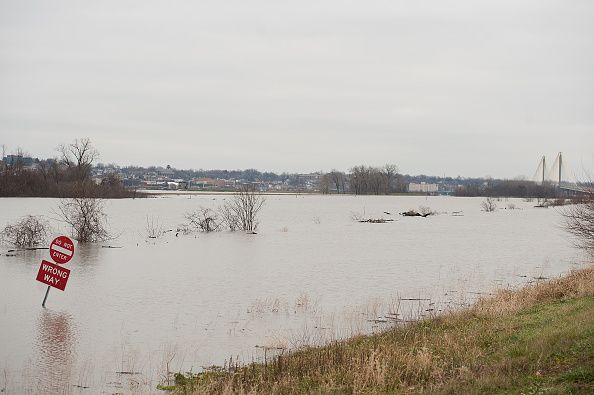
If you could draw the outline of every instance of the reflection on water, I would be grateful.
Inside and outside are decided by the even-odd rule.
[[[38,356],[32,367],[33,373],[32,379],[35,383],[34,394],[58,394],[71,393],[73,386],[73,372],[76,356],[76,333],[71,315],[65,313],[43,309],[39,314],[37,322],[37,335],[34,346]]]
[[[91,272],[93,271],[95,265],[99,263],[102,250],[101,246],[88,243],[76,243],[75,247],[75,251],[76,261],[79,267],[81,268],[76,270],[83,270]]]

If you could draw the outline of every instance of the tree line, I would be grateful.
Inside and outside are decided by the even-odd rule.
[[[11,196],[16,197],[91,197],[112,198],[129,197],[133,192],[126,190],[118,176],[114,174],[107,174],[98,182],[92,179],[91,174],[93,163],[98,157],[99,153],[88,138],[81,138],[67,144],[60,145],[57,149],[58,155],[54,158],[36,161],[33,166],[27,166],[24,160],[26,156],[22,150],[18,149],[11,159],[0,163],[0,196],[5,197]],[[5,156],[5,149],[3,149],[3,159]]]
[[[336,170],[323,174],[320,179],[320,192],[325,193],[350,193],[358,195],[385,195],[385,194],[406,192],[408,186],[403,177],[398,171],[398,167],[393,164],[388,164],[382,167],[378,167],[361,165],[351,168],[349,174]]]
[[[146,168],[131,166],[121,168],[115,165],[94,164],[99,155],[88,138],[74,140],[69,144],[62,144],[57,149],[57,156],[51,159],[37,160],[34,167],[26,166],[23,160],[26,156],[22,150],[18,150],[11,161],[0,162],[0,196],[79,197],[119,198],[133,196],[135,192],[125,188],[122,181],[116,173],[121,171],[125,174],[135,175],[140,179],[148,172],[162,172],[163,168],[151,166]],[[346,172],[335,170],[325,173],[321,171],[317,173],[317,185],[319,192],[327,194],[332,193],[342,194],[349,193],[359,195],[381,195],[407,192],[409,182],[444,183],[453,188],[453,194],[457,196],[528,197],[554,198],[558,192],[552,184],[541,185],[525,180],[500,180],[476,178],[474,179],[462,178],[402,175],[395,164],[387,164],[383,166],[370,166],[362,165],[354,166]],[[290,186],[299,187],[304,182],[300,174],[261,172],[255,169],[235,170],[181,170],[167,167],[172,178],[189,179],[197,177],[243,180],[249,182],[284,182]],[[94,168],[101,171],[101,179],[93,179],[91,173]]]
[[[506,197],[529,198],[556,198],[560,190],[550,183],[538,184],[532,181],[522,180],[502,180],[484,179],[482,180],[475,180],[464,185],[458,186],[454,192],[455,196],[470,197],[486,196],[491,197]]]

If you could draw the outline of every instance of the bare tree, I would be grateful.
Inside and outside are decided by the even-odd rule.
[[[345,193],[345,187],[346,177],[344,173],[336,170],[332,170],[328,175],[331,181],[336,189],[337,193]]]
[[[189,213],[186,213],[185,218],[188,222],[188,226],[203,232],[210,232],[217,231],[221,229],[221,225],[218,216],[216,212],[208,208],[201,207],[197,210]]]
[[[497,208],[497,204],[495,200],[491,197],[487,197],[481,204],[481,207],[483,211],[488,212],[494,212]]]
[[[358,195],[359,194],[373,194],[377,195],[390,193],[391,189],[390,183],[394,184],[394,180],[397,180],[397,169],[395,165],[387,165],[383,168],[360,165],[352,168],[349,180],[351,191]]]
[[[55,184],[59,184],[62,180],[63,177],[62,166],[60,163],[57,159],[48,159],[48,173],[49,177]]]
[[[248,232],[252,232],[256,230],[258,225],[258,214],[262,208],[265,202],[264,198],[260,193],[256,192],[254,186],[244,185],[237,194],[235,194],[230,202],[226,203],[223,210],[227,211],[237,227],[237,228]]]
[[[577,238],[577,245],[594,255],[594,189],[590,189],[586,197],[582,202],[575,205],[564,208],[562,212],[565,218],[565,226],[566,230]]]
[[[383,173],[384,173],[386,177],[387,187],[387,194],[396,190],[396,184],[398,173],[398,169],[397,165],[393,164],[386,164],[383,169]]]
[[[349,178],[350,183],[351,191],[358,195],[361,194],[369,194],[369,170],[366,166],[360,165],[362,166],[356,166],[351,169],[350,180]]]
[[[23,217],[18,221],[16,223],[7,225],[0,233],[0,237],[3,242],[18,247],[32,247],[37,246],[43,243],[47,240],[47,236],[49,232],[49,225],[42,217],[36,216],[28,215]]]
[[[241,225],[238,218],[234,212],[231,208],[231,204],[225,204],[219,208],[219,213],[221,220],[221,224],[231,231],[235,231],[240,229]]]
[[[381,169],[373,168],[370,171],[370,180],[369,184],[371,188],[370,192],[375,195],[386,194],[388,190],[388,180],[386,175]]]
[[[112,237],[107,229],[106,218],[104,211],[103,200],[95,198],[73,198],[71,199],[62,199],[59,204],[57,214],[60,220],[70,226],[72,237],[80,242],[94,242],[103,241]]]
[[[84,138],[80,139],[75,139],[72,144],[58,146],[58,150],[61,156],[61,161],[70,169],[75,172],[75,178],[80,181],[84,181],[89,178],[93,161],[98,158],[98,151],[93,147],[89,138]]]
[[[326,173],[327,174],[324,174],[320,177],[318,185],[319,189],[322,194],[328,194],[330,190],[330,186],[331,182],[330,179],[330,175]]]

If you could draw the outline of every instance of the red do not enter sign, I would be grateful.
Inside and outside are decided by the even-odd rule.
[[[55,238],[50,245],[50,256],[52,260],[58,264],[64,264],[71,260],[74,255],[74,244],[71,239],[65,236],[60,236]]]

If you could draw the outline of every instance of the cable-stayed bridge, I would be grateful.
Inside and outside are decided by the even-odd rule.
[[[582,187],[577,183],[577,179],[574,173],[570,169],[561,152],[559,152],[552,164],[548,168],[546,157],[543,155],[539,162],[539,163],[532,179],[535,183],[542,185],[548,183],[558,187],[560,189],[568,192],[579,193],[586,193],[589,191]]]

